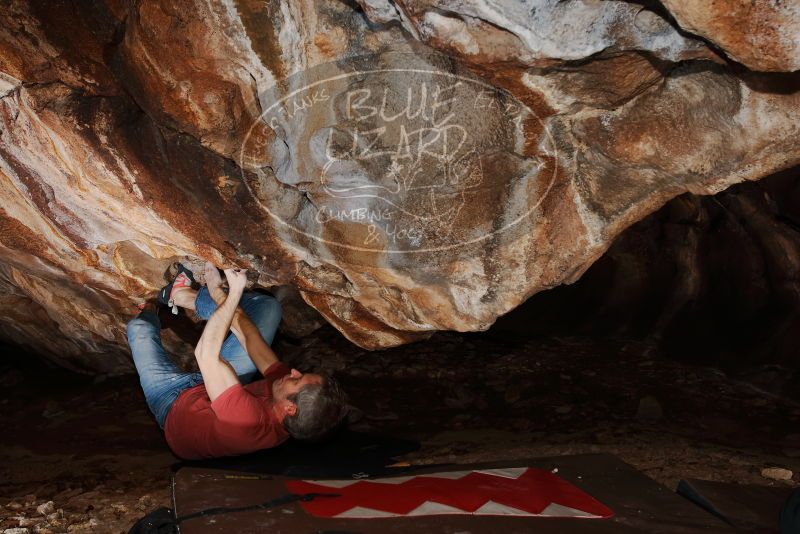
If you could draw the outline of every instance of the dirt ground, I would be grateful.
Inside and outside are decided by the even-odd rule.
[[[438,334],[428,341],[381,352],[359,350],[328,327],[301,342],[278,341],[275,349],[286,361],[302,370],[321,369],[334,372],[346,387],[356,408],[350,426],[421,440],[421,449],[403,459],[412,463],[469,462],[610,451],[671,489],[684,477],[792,487],[800,478],[800,404],[794,374],[778,366],[733,371],[687,365],[660,355],[647,342],[572,338],[516,339],[490,334]],[[0,532],[126,532],[138,517],[158,506],[170,506],[168,484],[173,457],[145,405],[135,376],[106,378],[76,375],[27,363],[0,367]],[[779,481],[762,476],[763,468],[780,467],[792,471],[794,479]]]

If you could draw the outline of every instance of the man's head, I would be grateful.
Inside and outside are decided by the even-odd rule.
[[[311,440],[320,438],[339,423],[345,415],[347,398],[336,380],[330,377],[310,373],[304,374],[293,368],[290,373],[275,381],[272,386],[274,408],[279,418],[291,436],[297,439]]]

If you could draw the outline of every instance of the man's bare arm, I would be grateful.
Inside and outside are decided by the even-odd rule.
[[[278,357],[264,339],[256,326],[243,310],[239,307],[236,311],[231,325],[231,329],[250,358],[258,370],[262,375],[270,366],[279,361]],[[219,287],[213,287],[209,286],[209,293],[218,306],[225,301],[226,296],[224,291]]]
[[[217,309],[210,318],[206,326],[195,350],[195,354],[209,397],[212,402],[222,393],[232,386],[239,383],[237,376],[231,366],[220,357],[220,353],[223,342],[229,330],[246,282],[246,277],[243,271],[237,271],[230,269],[225,271],[230,290],[226,300],[218,305]]]
[[[232,330],[251,359],[259,371],[262,375],[270,366],[279,361],[278,357],[264,339],[258,329],[252,321],[241,308],[236,311],[232,326]]]

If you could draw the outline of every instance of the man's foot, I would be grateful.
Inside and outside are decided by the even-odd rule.
[[[178,314],[178,307],[193,309],[196,292],[191,287],[194,281],[191,271],[187,269],[180,263],[176,263],[172,265],[177,272],[171,283],[161,289],[158,298],[159,303],[171,308],[173,314]]]
[[[188,307],[181,304],[187,300],[181,297],[187,296],[187,291],[193,291],[191,288],[192,282],[186,274],[180,273],[174,280],[169,299],[175,302],[176,305],[182,307]]]
[[[206,262],[204,268],[204,275],[207,288],[211,297],[219,305],[227,296],[222,288],[222,279],[216,266],[210,262]]]

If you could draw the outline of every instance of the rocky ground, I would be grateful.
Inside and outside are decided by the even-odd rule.
[[[321,368],[337,373],[358,409],[350,422],[356,429],[386,432],[419,439],[423,448],[404,459],[414,463],[465,462],[593,452],[612,452],[671,489],[684,477],[773,485],[795,485],[800,469],[800,404],[791,392],[798,392],[792,373],[776,366],[727,371],[684,364],[656,353],[649,342],[571,338],[516,339],[509,334],[438,334],[428,341],[380,352],[367,352],[353,346],[332,329],[326,328],[301,342],[277,341],[278,352],[290,363],[302,369]],[[169,505],[168,483],[171,465],[176,461],[148,413],[135,377],[77,377],[28,363],[0,368],[0,532],[126,532],[136,519],[157,506]]]

